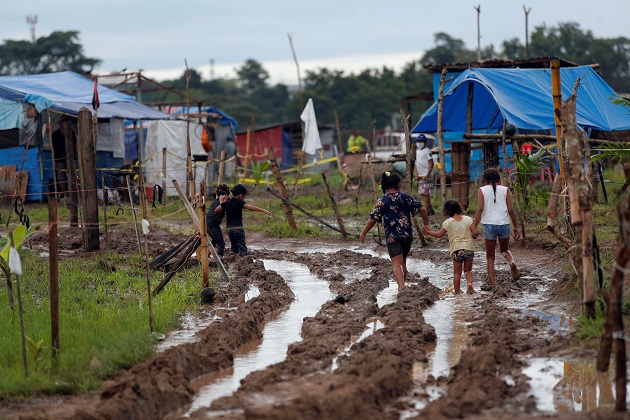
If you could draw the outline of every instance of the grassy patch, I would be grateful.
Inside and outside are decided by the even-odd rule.
[[[28,337],[28,377],[24,375],[21,350],[18,311],[9,309],[4,278],[0,290],[0,318],[3,324],[0,333],[0,398],[4,400],[25,397],[37,393],[66,393],[91,390],[99,386],[101,380],[122,369],[126,369],[148,358],[155,350],[155,340],[150,333],[146,291],[145,261],[138,256],[131,256],[122,261],[119,254],[96,255],[89,259],[71,258],[62,260],[59,267],[60,351],[57,366],[53,366],[50,345],[50,318],[48,260],[40,258],[28,250],[23,250],[22,255],[24,273],[20,279],[24,309],[25,332]],[[153,300],[155,327],[158,332],[166,332],[179,326],[179,314],[197,307],[199,286],[198,270],[185,270]],[[154,286],[163,276],[153,272],[152,281]]]

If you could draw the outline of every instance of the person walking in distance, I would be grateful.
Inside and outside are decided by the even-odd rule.
[[[401,185],[401,178],[397,173],[384,172],[381,181],[381,185],[384,195],[378,199],[358,240],[364,242],[367,234],[377,222],[382,222],[384,227],[388,252],[393,265],[395,278],[397,282],[399,291],[404,288],[408,274],[406,264],[406,260],[410,250],[413,239],[412,221],[411,216],[419,213],[426,227],[429,223],[428,216],[422,204],[409,195],[400,191]]]
[[[483,233],[485,240],[485,244],[488,278],[491,287],[495,287],[495,256],[496,242],[498,238],[501,253],[510,265],[512,277],[516,280],[521,276],[509,247],[509,242],[511,233],[510,222],[514,225],[514,239],[520,239],[521,234],[518,228],[515,214],[509,189],[501,184],[501,177],[498,169],[490,168],[484,171],[482,179],[484,185],[478,189],[478,205],[473,223],[473,227],[477,228],[480,221],[483,225]]]

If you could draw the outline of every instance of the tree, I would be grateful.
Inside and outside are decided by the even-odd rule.
[[[35,42],[25,41],[6,40],[4,44],[0,45],[0,75],[15,75],[36,74],[65,71],[69,70],[82,74],[89,73],[100,64],[101,60],[85,57],[83,53],[83,48],[79,42],[78,31],[72,31],[64,32],[56,31],[47,36],[38,38]]]
[[[250,93],[260,88],[265,87],[269,76],[268,72],[264,69],[260,63],[252,59],[248,59],[240,68],[236,69],[237,76],[245,88]]]
[[[464,41],[454,38],[443,32],[438,32],[434,36],[435,47],[427,51],[421,60],[422,64],[436,64],[457,63],[477,61],[477,52],[466,49]]]

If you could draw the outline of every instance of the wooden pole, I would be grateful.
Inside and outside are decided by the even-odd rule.
[[[155,288],[151,294],[155,295],[160,292],[172,278],[176,273],[179,268],[188,260],[194,251],[198,248],[200,243],[200,239],[198,235],[194,235],[192,243],[191,241],[188,246],[178,260],[176,261],[162,280]]]
[[[163,201],[162,206],[166,206],[166,196],[167,196],[166,192],[167,160],[167,149],[165,146],[162,150],[162,179]]]
[[[243,163],[242,161],[244,171],[247,171],[247,167],[248,165],[250,145],[252,133],[252,127],[249,127],[247,131],[245,152],[243,158]],[[253,114],[252,116],[252,121],[253,119]]]
[[[137,222],[137,218],[136,214],[137,208],[135,208],[133,200],[133,195],[131,190],[130,179],[129,175],[126,175],[126,180],[128,193],[130,201],[131,209],[133,217],[134,226],[137,242],[138,250],[141,254],[142,252],[142,248],[140,243],[140,239],[138,229]]]
[[[199,206],[199,215],[201,235],[200,234],[201,244],[201,257],[202,279],[202,287],[204,288],[209,287],[209,274],[208,251],[208,235],[202,233],[207,233],[206,218],[205,184],[205,181],[202,181],[200,187],[201,204]]]
[[[335,120],[335,125],[337,134],[337,138],[338,142],[339,152],[342,153],[344,152],[342,135],[341,132],[339,118],[337,110],[335,108],[334,112]]]
[[[370,155],[368,155],[368,168],[369,174],[373,188],[374,203],[378,200],[378,190],[372,165],[372,160]],[[377,223],[378,237],[378,244],[382,244],[383,229],[381,223]]]
[[[268,155],[271,165],[271,169],[275,179],[276,179],[280,193],[284,200],[289,200],[289,195],[284,184],[281,172],[280,172],[277,160],[274,149],[272,147],[268,149]],[[286,203],[283,203],[284,210],[287,221],[292,230],[296,232],[297,227],[293,213],[290,205]]]
[[[224,173],[225,167],[225,162],[226,152],[227,151],[223,150],[221,151],[219,169],[218,173],[217,184],[217,185],[221,185],[223,182]]]
[[[76,176],[76,169],[75,156],[77,152],[73,134],[71,133],[71,129],[68,122],[64,122],[63,124],[67,124],[68,129],[64,130],[64,134],[66,153],[66,161],[67,175],[66,173],[68,188],[68,199],[67,203],[70,219],[70,227],[78,227],[78,196]]]
[[[144,234],[144,245],[146,268],[147,289],[148,305],[149,315],[150,331],[154,333],[154,321],[152,303],[151,279],[150,274],[150,262],[149,258],[148,237],[148,229]],[[147,219],[143,219],[143,223],[144,221],[149,222],[145,220]],[[143,231],[145,229],[143,226]]]
[[[22,356],[22,360],[24,369],[24,373],[25,377],[28,376],[27,354],[26,345],[25,331],[24,320],[24,312],[22,300],[21,295],[21,288],[19,280],[20,275],[15,275],[16,283],[18,305],[20,328],[21,338]],[[12,247],[14,247],[14,242],[12,233],[9,233],[9,239]],[[14,274],[10,274],[10,276]]]
[[[442,126],[443,118],[444,89],[445,85],[445,79],[447,71],[444,67],[441,73],[438,100],[437,130],[438,137],[439,157],[440,168],[439,170],[441,190],[441,201],[442,203],[446,202],[446,167],[444,149],[444,142]]]
[[[569,184],[569,192],[572,218],[571,222],[576,228],[576,236],[581,238],[581,268],[577,272],[582,274],[583,304],[584,317],[591,318],[595,317],[595,309],[593,255],[592,196],[592,187],[584,169],[584,151],[576,127],[576,105],[575,100],[572,96],[562,107],[562,120],[567,146],[570,179]]]
[[[408,117],[404,113],[403,107],[399,106],[399,110],[405,133],[406,157],[406,178],[407,190],[410,194],[412,189],[413,169],[411,162],[412,160],[412,148],[410,136],[409,124]]]
[[[189,214],[191,217],[193,224],[195,230],[203,235],[204,233],[207,237],[207,232],[201,232],[201,223],[193,209],[192,205],[181,189],[176,179],[172,181],[174,185]],[[227,274],[227,271],[224,266],[221,259],[218,255],[214,246],[210,243],[208,243],[208,247],[212,252],[215,259],[218,267],[225,280],[229,282],[229,278]],[[199,241],[196,245],[199,246]]]
[[[322,172],[321,174],[327,191],[332,204],[333,210],[334,210],[337,221],[342,232],[343,237],[347,239],[347,233],[345,229],[345,226],[338,207],[333,194],[331,190],[327,180],[326,173]]]
[[[53,364],[55,366],[59,348],[59,299],[58,276],[58,259],[57,240],[58,224],[57,200],[54,191],[49,191],[48,200],[49,231],[48,235],[49,247],[49,266],[50,288],[51,331],[51,345]]]
[[[550,63],[551,70],[552,92],[554,104],[554,116],[556,131],[556,136],[558,152],[558,161],[563,185],[566,185],[566,180],[563,161],[564,151],[562,144],[562,127],[560,117],[560,111],[562,104],[562,95],[560,75],[560,64],[558,59],[552,59]]]
[[[105,190],[104,185],[105,187],[104,180],[104,172],[101,171],[101,184],[103,188],[103,213],[104,223],[105,245],[105,250],[109,249],[108,248],[109,242],[108,238],[107,213],[107,208],[108,192]]]
[[[90,252],[99,249],[99,233],[98,204],[96,191],[95,162],[95,143],[91,112],[86,108],[81,108],[78,114],[79,136],[78,142],[79,160],[82,186],[81,190],[83,211],[83,228],[84,250]]]
[[[192,166],[192,159],[190,139],[190,107],[189,103],[190,99],[189,94],[189,82],[191,77],[191,73],[185,59],[186,69],[186,87],[185,85],[186,93],[187,123],[186,141],[187,151],[187,159],[186,163],[187,173],[187,185],[186,183],[187,190],[186,192],[188,196],[195,196],[195,189],[193,173]]]
[[[276,193],[269,187],[267,187],[267,192],[268,192],[281,200],[285,204],[295,207],[296,209],[331,229],[340,233],[344,233],[340,229],[329,224],[320,218],[319,218],[306,210],[300,206],[283,197]],[[354,235],[357,236],[359,235]]]

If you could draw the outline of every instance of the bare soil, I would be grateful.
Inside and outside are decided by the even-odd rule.
[[[533,303],[570,315],[576,312],[576,297],[571,286],[563,279],[561,250],[554,239],[540,231],[535,238],[514,243],[512,249],[521,270],[522,280],[512,281],[507,265],[497,257],[497,289],[480,292],[481,285],[487,282],[483,256],[475,260],[475,294],[471,297],[475,310],[467,325],[470,339],[458,362],[446,376],[417,379],[413,374],[414,364],[427,361],[427,347],[436,341],[435,329],[424,321],[423,311],[445,296],[425,278],[412,273],[411,285],[400,292],[395,303],[378,308],[376,295],[387,286],[393,275],[390,260],[343,249],[357,241],[337,239],[278,239],[248,232],[248,243],[258,248],[247,257],[227,256],[226,261],[232,281],[219,290],[213,305],[219,307],[228,304],[239,307],[198,333],[199,341],[170,348],[141,364],[106,381],[102,389],[87,395],[38,397],[28,401],[0,403],[0,418],[133,419],[179,418],[186,412],[195,394],[192,383],[195,379],[231,367],[236,349],[260,337],[267,318],[290,305],[294,296],[282,277],[265,269],[260,259],[288,260],[305,264],[314,274],[327,281],[333,294],[344,296],[344,304],[333,300],[324,304],[315,316],[304,320],[301,333],[303,340],[290,345],[285,361],[248,375],[234,394],[214,401],[210,408],[193,411],[191,418],[205,418],[212,409],[214,418],[237,419],[397,419],[414,408],[419,401],[427,402],[426,406],[411,418],[526,418],[542,416],[530,394],[528,379],[523,373],[527,357],[558,354],[593,357],[593,351],[572,347],[572,334],[550,334],[542,322],[507,304],[534,294],[540,288],[550,288],[543,301]],[[444,240],[422,249],[416,240],[410,257],[450,266]],[[151,234],[150,254],[155,257],[187,237],[156,229]],[[121,254],[136,252],[133,233],[114,230],[110,235],[110,248]],[[338,369],[331,369],[333,359],[376,318],[386,326],[352,347],[351,353],[338,359]],[[66,228],[60,232],[60,249],[80,252],[81,234]],[[611,418],[612,414],[607,412],[571,413],[571,418]],[[430,386],[438,386],[445,390],[442,397],[430,402],[426,388]],[[253,283],[260,289],[260,295],[243,303],[243,296]],[[314,247],[343,250],[335,252],[297,253]],[[46,243],[47,236],[43,233],[32,238],[31,247]],[[356,279],[358,270],[370,272],[367,278]],[[365,248],[385,250],[371,242]]]

